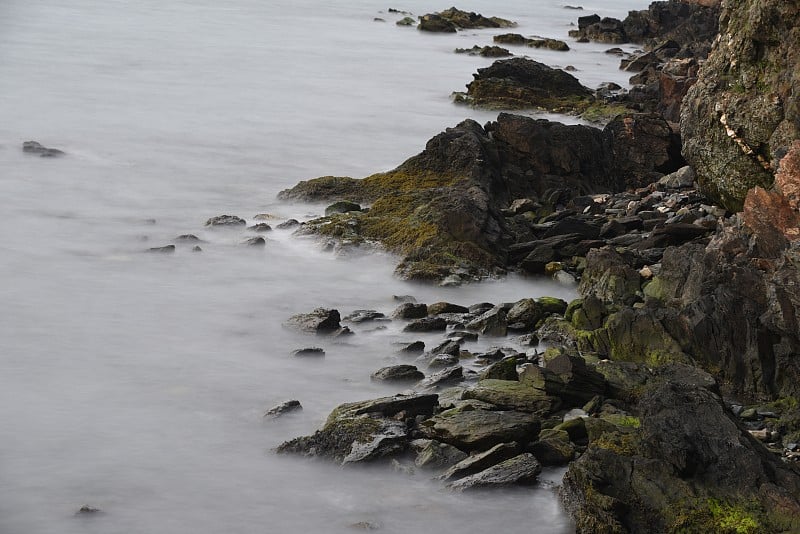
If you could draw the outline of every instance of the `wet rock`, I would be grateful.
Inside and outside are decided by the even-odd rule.
[[[244,245],[252,247],[264,247],[266,244],[266,239],[260,236],[256,236],[258,237],[253,237],[249,238],[242,242]]]
[[[85,503],[75,514],[77,516],[82,516],[93,515],[103,513],[99,508],[96,508]]]
[[[510,51],[504,48],[496,46],[480,46],[476,45],[471,48],[456,48],[454,52],[461,54],[467,54],[472,56],[491,57],[495,58],[500,57],[506,57],[514,55]]]
[[[463,398],[479,400],[490,403],[500,408],[542,415],[546,415],[558,407],[561,403],[556,398],[549,396],[544,389],[537,388],[529,381],[519,381],[484,379],[464,392]]]
[[[509,443],[500,443],[483,452],[477,452],[467,456],[466,453],[461,460],[453,465],[438,478],[443,481],[454,481],[475,474],[506,460],[515,457],[521,452],[521,448],[519,444],[515,442]]]
[[[466,307],[446,302],[438,302],[427,306],[427,314],[430,315],[446,314],[455,313],[468,313],[469,309]]]
[[[340,329],[340,315],[337,309],[316,308],[313,312],[305,314],[298,314],[290,317],[286,324],[289,327],[308,333],[327,334],[332,333]]]
[[[438,317],[426,317],[424,318],[415,320],[406,325],[403,330],[405,332],[425,332],[442,331],[446,330],[447,322],[445,319]]]
[[[180,242],[195,243],[201,242],[203,241],[196,236],[197,235],[191,234],[183,234],[176,237],[175,240]]]
[[[248,227],[248,230],[261,233],[268,232],[272,230],[272,228],[269,224],[265,223],[259,223]]]
[[[597,15],[578,17],[578,30],[570,30],[568,35],[579,40],[589,40],[604,43],[619,44],[628,42],[628,38],[625,32],[622,21],[614,18],[607,17],[601,18]]]
[[[442,343],[430,351],[433,355],[445,354],[453,356],[458,356],[460,352],[460,345],[458,341],[454,340],[447,340]]]
[[[427,31],[452,33],[459,29],[496,28],[512,27],[516,25],[514,22],[497,17],[488,17],[472,12],[466,12],[453,7],[438,13],[425,15],[420,18],[419,29]]]
[[[380,320],[386,320],[386,316],[382,313],[375,310],[356,310],[351,313],[341,320],[348,321],[354,323],[359,323]]]
[[[438,14],[428,14],[420,17],[418,27],[419,30],[423,31],[441,33],[456,33],[457,27],[454,23]]]
[[[629,304],[635,301],[640,290],[640,275],[619,253],[609,247],[598,249],[594,249],[587,254],[587,263],[578,290],[581,295],[594,297],[603,303],[614,305],[619,304]]]
[[[480,374],[481,380],[487,379],[491,379],[515,381],[518,380],[517,367],[517,356],[510,356],[492,364]]]
[[[536,325],[544,316],[544,312],[534,299],[527,298],[517,301],[507,314],[507,322],[510,324],[516,324],[521,323],[525,329],[533,329]]]
[[[277,418],[286,414],[302,410],[302,404],[297,400],[289,400],[275,406],[267,411],[264,415],[265,418]]]
[[[418,395],[387,397],[365,401],[340,405],[331,413],[322,429],[311,436],[299,437],[281,444],[276,452],[328,457],[342,464],[371,461],[399,454],[407,449],[409,442],[407,421],[412,421],[418,415],[431,415],[437,403],[437,395]]]
[[[543,466],[560,466],[568,464],[575,456],[576,449],[574,445],[567,439],[552,437],[550,438],[542,439],[530,445],[529,450]]]
[[[413,26],[417,24],[417,21],[413,18],[409,16],[406,16],[401,19],[397,21],[396,20],[396,25],[401,26]]]
[[[449,485],[450,489],[456,491],[465,491],[480,488],[527,484],[531,484],[535,482],[542,469],[535,457],[529,453],[524,453],[491,467],[477,474],[463,478]]]
[[[498,306],[484,313],[475,319],[469,322],[466,326],[468,329],[475,330],[484,335],[493,336],[505,336],[507,332],[507,323],[506,314],[503,308]]]
[[[153,253],[174,253],[176,248],[175,245],[167,245],[165,246],[157,247],[153,247],[148,249],[148,252]]]
[[[429,438],[448,443],[464,451],[486,450],[500,443],[515,442],[526,443],[538,434],[539,424],[538,418],[532,414],[513,411],[492,411],[480,409],[468,411],[460,411],[452,409],[438,414],[423,422],[419,430]]]
[[[318,357],[325,356],[325,352],[322,348],[314,347],[309,347],[305,348],[299,349],[292,351],[292,356],[299,357]]]
[[[411,446],[418,450],[415,460],[415,465],[420,468],[427,468],[431,469],[447,468],[460,462],[467,457],[466,453],[451,445],[433,440],[415,440]]]
[[[545,48],[557,51],[569,51],[569,46],[564,42],[556,39],[544,38],[527,38],[519,34],[512,33],[493,36],[493,41],[497,43],[505,44],[526,46],[534,48]]]
[[[459,357],[457,355],[445,354],[438,354],[431,358],[428,362],[428,369],[439,369],[449,367],[456,365],[459,361]]]
[[[275,227],[283,230],[287,229],[297,228],[301,224],[295,219],[289,219],[279,224]]]
[[[56,157],[64,155],[65,153],[58,149],[46,147],[35,141],[25,141],[22,145],[23,152],[31,154],[36,154],[42,157]]]
[[[399,352],[410,353],[415,354],[424,352],[425,348],[425,343],[422,341],[416,341],[403,345],[399,350]]]
[[[457,365],[443,369],[432,374],[418,383],[415,388],[419,390],[432,390],[438,387],[454,384],[463,381],[463,369],[461,365]]]
[[[404,382],[411,381],[415,382],[425,378],[424,374],[412,365],[402,364],[382,368],[374,372],[371,376],[372,380],[391,382]]]
[[[452,339],[458,343],[465,342],[474,342],[478,340],[479,335],[474,332],[469,332],[459,330],[447,333],[447,338]]]
[[[535,108],[553,110],[567,110],[576,109],[581,101],[588,102],[592,97],[592,92],[587,88],[583,87],[577,79],[567,73],[529,59],[521,58],[513,58],[505,60],[498,60],[489,67],[479,69],[472,82],[467,85],[467,92],[464,98],[472,105],[495,108],[516,109]]]
[[[205,226],[210,226],[214,227],[221,226],[242,226],[246,225],[246,221],[238,216],[228,215],[219,215],[221,216],[212,217],[206,221]]]
[[[202,252],[202,248],[201,247],[196,245],[192,248],[192,252]]]
[[[338,201],[326,207],[325,212],[325,216],[330,216],[336,214],[343,213],[347,213],[353,211],[360,211],[361,207],[358,203],[347,201]]]
[[[428,307],[424,304],[420,304],[409,302],[401,304],[392,314],[392,317],[400,319],[417,319],[426,317],[428,314]]]

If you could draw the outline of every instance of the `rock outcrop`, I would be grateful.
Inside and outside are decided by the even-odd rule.
[[[690,89],[683,106],[681,122],[684,155],[697,174],[698,180],[704,192],[731,210],[741,211],[747,191],[756,186],[770,188],[778,163],[794,140],[800,138],[800,114],[797,96],[800,92],[800,25],[800,4],[778,0],[748,1],[724,3],[721,19],[720,34],[707,61],[700,70],[698,82]]]

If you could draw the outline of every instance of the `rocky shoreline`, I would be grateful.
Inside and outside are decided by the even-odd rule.
[[[571,126],[504,113],[485,126],[468,120],[430,139],[423,151],[391,171],[359,179],[328,176],[307,181],[280,193],[281,199],[332,203],[323,217],[300,224],[298,234],[316,236],[338,247],[382,246],[402,257],[396,273],[405,278],[454,285],[515,271],[579,282],[577,299],[570,303],[550,298],[470,305],[403,303],[391,316],[409,332],[443,332],[442,343],[410,363],[376,370],[372,378],[409,386],[401,395],[340,405],[317,433],[283,443],[277,451],[329,458],[342,464],[384,460],[400,468],[429,468],[454,491],[535,482],[544,464],[569,466],[559,493],[580,532],[795,532],[800,530],[800,291],[800,124],[797,113],[797,7],[774,1],[731,3],[688,1],[656,2],[622,21],[581,16],[573,38],[644,44],[644,53],[622,61],[638,83],[629,91],[590,91],[568,74],[524,58],[501,60],[478,72],[461,101],[503,109],[534,108],[615,116],[602,128]],[[381,311],[365,310],[342,321],[338,311],[322,308],[290,319],[289,326],[317,335],[350,335],[346,322],[386,319]],[[449,32],[471,27],[509,27],[512,22],[453,10],[421,17],[420,30]],[[510,337],[526,349],[473,354],[464,345],[476,336]]]

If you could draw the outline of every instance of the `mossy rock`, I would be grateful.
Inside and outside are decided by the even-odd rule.
[[[493,404],[502,409],[508,409],[545,415],[558,408],[559,402],[556,398],[549,396],[541,390],[534,387],[529,383],[509,380],[485,379],[463,393],[465,399],[476,399]]]
[[[568,306],[567,302],[562,299],[554,297],[544,296],[536,299],[536,303],[540,306],[544,314],[550,314],[563,315],[566,311]]]

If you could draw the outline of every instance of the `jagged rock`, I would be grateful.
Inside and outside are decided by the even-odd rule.
[[[641,280],[638,272],[630,266],[622,256],[610,247],[605,247],[591,250],[587,255],[586,266],[578,290],[581,295],[594,297],[606,304],[614,305],[619,304],[630,304],[636,300],[640,287]]]
[[[674,172],[669,174],[668,174],[659,179],[659,185],[672,189],[679,189],[693,187],[695,179],[695,174],[693,170],[690,166],[685,166]]]
[[[278,447],[277,452],[329,457],[342,464],[370,461],[400,453],[407,449],[409,442],[407,421],[411,421],[418,415],[430,415],[438,403],[436,394],[387,397],[366,401],[340,405],[331,413],[322,429],[311,436],[300,437],[283,443]]]
[[[334,309],[316,308],[313,312],[305,314],[298,314],[291,317],[285,324],[290,327],[308,333],[327,334],[332,333],[340,329],[340,315],[338,311]]]
[[[425,343],[422,341],[415,341],[404,345],[398,350],[401,352],[416,354],[414,353],[420,353],[424,352],[425,348]]]
[[[533,383],[526,381],[517,381],[490,379],[483,379],[463,393],[463,398],[480,400],[497,406],[501,408],[542,415],[546,415],[558,408],[560,401],[554,397],[548,395],[545,389],[536,388]]]
[[[567,439],[555,437],[541,439],[533,443],[529,446],[529,450],[543,466],[558,466],[565,465],[574,459],[576,450],[574,445]]]
[[[771,0],[757,2],[749,0],[724,5],[720,19],[720,35],[708,59],[700,69],[698,81],[689,91],[682,109],[681,128],[684,155],[697,174],[698,181],[703,191],[731,211],[741,210],[747,191],[754,186],[769,188],[773,183],[777,162],[786,152],[793,141],[800,138],[800,119],[797,103],[800,86],[797,44],[800,40],[800,28],[796,23],[800,15],[800,4]]]
[[[495,61],[490,67],[479,69],[472,82],[467,85],[466,100],[474,105],[493,108],[516,109],[535,108],[551,110],[573,110],[589,103],[592,98],[592,91],[581,85],[576,78],[565,72],[523,57]]]
[[[206,221],[205,226],[242,226],[246,225],[246,221],[238,216],[228,215],[219,215],[221,216],[212,217]]]
[[[460,345],[458,341],[454,340],[447,340],[442,343],[430,351],[432,354],[437,355],[445,354],[448,355],[458,357],[460,352]]]
[[[419,430],[429,438],[448,443],[464,451],[485,450],[500,443],[515,442],[527,443],[538,434],[540,424],[538,418],[532,414],[514,411],[492,411],[480,409],[465,411],[451,409],[440,413],[423,422]]]
[[[497,17],[488,17],[472,12],[466,12],[453,7],[440,12],[432,14],[428,14],[420,17],[419,29],[427,31],[452,33],[459,29],[496,28],[512,27],[516,25],[514,22]]]
[[[481,380],[490,379],[513,381],[518,381],[517,366],[517,356],[510,356],[492,364],[480,374]]]
[[[421,390],[431,390],[438,387],[446,385],[451,385],[459,382],[463,380],[463,368],[459,364],[436,372],[430,375],[421,381],[416,385],[416,389]]]
[[[418,27],[419,30],[424,31],[442,33],[455,33],[457,30],[457,26],[451,21],[438,14],[428,14],[420,17]]]
[[[303,410],[301,403],[297,400],[290,400],[284,402],[269,409],[264,415],[264,417],[276,418],[292,412],[299,411]]]
[[[535,457],[529,453],[525,453],[500,463],[481,472],[461,479],[447,486],[453,491],[464,491],[478,488],[507,486],[511,485],[530,484],[535,482],[542,469]]]
[[[415,460],[415,465],[419,468],[447,468],[462,461],[467,457],[466,453],[451,445],[433,440],[415,440],[411,445],[418,451]]]
[[[355,310],[341,320],[357,323],[386,319],[386,315],[382,313],[375,310]]]
[[[461,48],[456,48],[454,53],[464,53],[472,56],[491,57],[495,58],[512,56],[513,54],[508,50],[504,48],[496,46],[480,46],[476,45],[469,49]]]
[[[322,348],[314,347],[309,347],[305,348],[299,349],[292,351],[292,356],[301,357],[306,357],[310,356],[317,357],[325,356],[325,352]]]
[[[453,465],[439,477],[440,480],[447,481],[454,481],[475,474],[506,460],[518,455],[521,451],[520,445],[514,441],[510,443],[500,443],[483,452],[477,452],[465,457],[457,463]]]
[[[548,38],[527,38],[515,33],[510,33],[493,36],[493,41],[501,44],[522,45],[534,48],[545,48],[557,51],[568,51],[569,47],[564,41]]]
[[[423,332],[442,331],[446,330],[447,322],[445,319],[438,317],[426,317],[424,318],[415,320],[406,325],[403,330],[405,332]]]
[[[479,332],[484,335],[493,336],[505,336],[507,332],[507,325],[506,314],[503,308],[499,306],[491,309],[475,319],[469,322],[466,327]]]
[[[536,325],[544,316],[544,312],[534,299],[527,298],[517,301],[507,314],[507,322],[510,324],[522,323],[526,329],[533,329]]]
[[[392,382],[418,381],[424,378],[424,374],[413,365],[402,364],[392,366],[384,367],[372,373],[371,378],[374,380]]]
[[[428,309],[425,304],[421,304],[406,302],[397,307],[392,314],[392,317],[402,319],[417,319],[426,317],[428,313]]]

